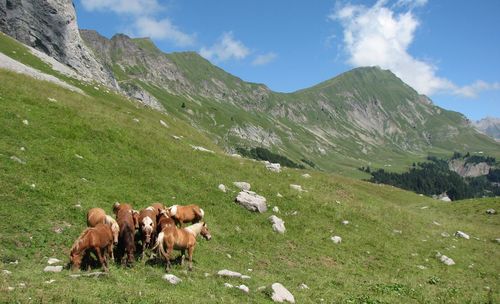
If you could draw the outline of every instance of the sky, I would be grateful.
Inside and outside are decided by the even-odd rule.
[[[118,33],[124,33],[132,37],[150,37],[163,52],[195,51],[216,65],[246,81],[262,83],[277,92],[291,92],[309,87],[334,77],[353,68],[363,66],[377,66],[390,70],[420,93],[429,96],[437,106],[463,113],[470,119],[477,120],[487,116],[500,118],[500,0],[467,1],[463,0],[410,0],[348,1],[320,0],[258,0],[246,1],[224,0],[75,0],[79,28],[93,29],[109,38]]]

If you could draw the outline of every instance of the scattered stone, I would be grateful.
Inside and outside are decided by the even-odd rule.
[[[449,197],[445,195],[446,196],[444,196],[438,199],[445,202],[451,202],[452,201]]]
[[[260,286],[255,290],[260,291],[262,291],[266,289],[266,286]]]
[[[271,171],[274,172],[278,173],[281,172],[281,167],[279,163],[271,163],[267,161],[265,163],[266,168]]]
[[[496,241],[496,242],[500,244],[500,238],[498,238],[494,240]]]
[[[82,177],[81,180],[85,182],[89,182],[88,181],[86,178]]]
[[[450,258],[438,252],[436,255],[436,256],[440,261],[446,265],[451,266],[451,265],[455,265],[455,262]]]
[[[140,121],[139,119],[135,118],[132,120],[137,123],[141,122]]]
[[[242,156],[238,154],[231,154],[230,156],[237,158],[242,158]]]
[[[252,272],[254,270],[252,269],[247,269],[248,272]]]
[[[54,98],[50,97],[48,97],[48,101],[52,102],[56,102],[58,101]]]
[[[468,268],[471,269],[475,266],[474,265],[473,263],[469,265]]]
[[[163,120],[159,120],[160,124],[163,126],[168,128],[169,127]]]
[[[242,276],[242,274],[237,272],[231,271],[226,269],[222,269],[224,270],[220,270],[217,274],[220,276],[227,277],[241,278]]]
[[[224,283],[224,286],[228,288],[233,288],[234,286],[233,285],[228,283]]]
[[[63,266],[47,266],[44,268],[44,272],[61,272],[63,268]]]
[[[181,140],[181,137],[174,135],[172,135],[172,139],[173,138],[176,140]]]
[[[10,287],[7,287],[8,292],[9,291],[12,291],[16,288],[12,287],[8,286]]]
[[[336,200],[335,202],[340,205],[342,203],[340,201]]]
[[[223,184],[219,184],[218,187],[219,190],[225,193],[226,193],[226,186]]]
[[[83,276],[84,277],[95,277],[106,276],[109,274],[106,272],[90,272],[92,273],[78,274],[71,274],[70,277],[74,278],[78,278]],[[49,267],[48,265],[47,267]],[[58,265],[57,267],[59,267]]]
[[[29,125],[29,121],[25,119],[26,120],[24,120],[21,122],[25,125]]]
[[[10,265],[18,265],[19,264],[18,260],[16,260],[12,262],[9,262]]]
[[[398,234],[402,234],[402,232],[403,231],[394,229],[393,232],[394,233]]]
[[[458,237],[466,239],[470,239],[470,236],[467,234],[461,231],[457,231],[454,235]]]
[[[290,183],[290,188],[296,190],[300,192],[307,192],[306,190],[302,189],[302,186],[301,185],[291,184]]]
[[[433,224],[438,226],[442,226],[441,225],[439,222],[435,221],[433,221]]]
[[[280,211],[278,207],[279,206],[274,206],[272,210],[274,211],[272,212],[279,213]]]
[[[332,240],[334,244],[338,244],[342,242],[342,238],[339,236],[334,236],[330,238],[332,239],[330,240]]]
[[[348,225],[350,222],[347,220],[343,220],[341,223],[344,225]]]
[[[300,290],[305,290],[310,288],[305,284],[305,283],[301,283],[298,288]]]
[[[251,277],[247,275],[243,275],[242,274],[241,279],[245,279],[243,280],[247,279],[251,279]]]
[[[214,151],[204,148],[205,147],[191,145],[192,148],[196,151],[206,152],[211,153],[215,153]]]
[[[45,281],[46,284],[51,284],[57,280],[52,279],[48,281]]]
[[[172,284],[175,285],[183,281],[179,278],[178,277],[172,274],[164,274],[162,278]]]
[[[37,186],[33,183],[29,186],[33,189],[37,188],[35,187]]]
[[[266,212],[267,211],[267,207],[266,200],[263,196],[258,195],[254,192],[245,190],[240,192],[239,193],[235,200],[234,201],[247,209],[251,211],[256,211],[260,213]]]
[[[424,270],[428,268],[422,265],[416,265],[418,266],[416,267],[422,270]]]
[[[26,150],[25,147],[20,147],[20,150],[24,152]]]
[[[311,175],[307,173],[300,175],[304,178],[311,178]]]
[[[494,209],[488,209],[487,208],[486,213],[492,215],[496,214],[496,210]]]
[[[232,257],[230,254],[226,254],[226,255],[230,260]]]
[[[423,210],[424,209],[428,209],[430,207],[426,206],[422,206],[424,207],[419,208]]]
[[[273,290],[272,296],[272,300],[275,302],[286,302],[295,303],[295,300],[293,295],[280,283],[275,283],[271,285],[272,292]]]
[[[57,263],[61,263],[62,261],[56,258],[49,258],[47,263],[50,265],[57,264]]]
[[[205,272],[204,275],[205,277],[209,277],[211,275],[209,273]]]
[[[238,226],[236,226],[235,229],[237,232],[241,232],[242,231],[240,227]]]
[[[450,234],[446,232],[442,232],[441,235],[443,237],[450,237]]]
[[[95,90],[99,90],[99,88],[95,86],[94,87]]]
[[[53,231],[58,234],[61,234],[62,233],[64,229],[60,227],[58,227],[53,230]]]
[[[22,282],[17,285],[21,288],[25,288],[26,287],[26,283]]]
[[[247,286],[242,284],[242,285],[237,286],[237,288],[241,290],[246,293],[249,293],[250,290],[249,289]]]
[[[234,185],[240,189],[243,190],[249,191],[251,189],[251,185],[249,183],[245,182],[233,182]]]
[[[76,208],[77,208],[81,209],[82,207],[79,201],[78,203],[73,206]]]
[[[14,161],[24,165],[25,164],[27,163],[16,156],[11,156],[10,159]]]
[[[283,197],[278,191],[277,196],[277,197],[282,198]]]
[[[293,216],[297,215],[298,213],[298,211],[294,211],[290,214]]]
[[[410,255],[414,257],[418,256],[418,253],[413,253]]]
[[[80,159],[84,159],[84,157],[78,154],[75,154],[75,157]]]
[[[12,274],[12,272],[8,270],[2,270],[3,274],[8,275]]]
[[[283,234],[285,233],[286,229],[284,225],[284,221],[281,219],[274,215],[273,215],[268,218],[271,221],[273,230],[276,232]]]

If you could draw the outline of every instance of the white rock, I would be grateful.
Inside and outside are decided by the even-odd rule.
[[[25,288],[26,287],[26,283],[22,282],[17,285],[21,288]]]
[[[457,231],[455,234],[455,236],[466,239],[470,239],[470,236],[467,234],[461,231]]]
[[[333,243],[338,244],[342,242],[342,238],[339,236],[333,236],[332,238],[331,236],[331,241],[332,239]]]
[[[160,124],[163,126],[168,128],[168,126],[163,120],[159,120]]]
[[[400,230],[395,229],[394,228],[393,233],[399,234],[402,234],[402,231]]]
[[[443,237],[450,237],[450,234],[446,232],[442,232],[441,235]]]
[[[224,283],[224,286],[228,288],[233,288],[234,286],[233,285],[228,283]]]
[[[241,290],[246,293],[249,293],[250,290],[249,289],[247,286],[242,284],[242,285],[237,286],[237,288]]]
[[[8,270],[2,270],[2,271],[5,275],[9,275],[13,273],[12,272]]]
[[[341,204],[341,202],[337,200],[335,201],[337,204]]]
[[[204,275],[205,277],[209,277],[210,275],[210,274],[205,272]]]
[[[56,264],[62,262],[62,261],[56,258],[49,258],[47,263],[50,265]]]
[[[286,302],[295,303],[295,301],[294,297],[282,284],[278,283],[275,283],[271,285],[272,292],[273,290],[272,296],[272,300],[275,302]]]
[[[78,154],[75,154],[75,157],[80,159],[84,159],[84,157]]]
[[[233,182],[233,184],[237,187],[242,190],[247,190],[248,192],[251,188],[251,185],[249,183],[245,182]]]
[[[426,206],[424,206],[419,209],[425,210],[423,209],[427,209],[430,207]]]
[[[242,274],[237,272],[232,271],[225,269],[221,270],[217,273],[220,276],[226,277],[230,277],[241,278]]]
[[[304,192],[307,190],[302,189],[302,186],[301,185],[291,184],[290,183],[290,188],[296,190],[300,192]]]
[[[135,118],[132,120],[137,123],[141,122],[140,121],[139,119]]]
[[[446,196],[441,197],[440,200],[446,202],[451,202],[452,201],[449,197],[445,195]]]
[[[442,226],[441,225],[439,222],[435,221],[433,221],[433,224],[438,226]]]
[[[243,275],[242,274],[241,279],[251,279],[251,277],[247,275]]]
[[[455,265],[455,262],[450,258],[438,252],[436,255],[436,256],[440,261],[446,265],[451,266],[451,265]]]
[[[272,210],[274,211],[272,212],[279,213],[280,210],[279,210],[278,206],[274,206]]]
[[[206,152],[211,153],[215,153],[215,152],[206,148],[200,146],[196,146],[192,145],[190,146],[196,151]]]
[[[19,264],[18,260],[16,260],[12,262],[9,262],[10,265],[18,265]]]
[[[46,284],[50,284],[56,281],[57,280],[52,279],[48,281],[45,281]]]
[[[172,274],[164,274],[162,278],[172,284],[175,285],[183,281],[179,278],[178,277]]]
[[[348,225],[350,222],[347,220],[343,220],[341,223],[344,225]]]
[[[16,156],[11,156],[10,159],[21,164],[25,164],[27,163]]]
[[[499,243],[500,243],[500,238],[495,239],[496,242]]]
[[[279,163],[267,163],[266,166],[267,169],[273,172],[279,173],[280,171],[281,173],[281,167]]]
[[[63,266],[47,266],[44,268],[44,272],[61,272],[63,268]]]
[[[48,101],[52,102],[56,102],[58,101],[54,98],[50,97],[48,97]]]
[[[29,186],[33,189],[37,188],[35,187],[37,186],[33,183]]]
[[[309,178],[312,176],[310,174],[307,173],[300,175],[304,178]]]
[[[267,211],[267,207],[266,200],[263,196],[258,195],[254,192],[250,191],[244,191],[246,190],[239,192],[238,196],[236,197],[235,202],[239,204],[247,209],[251,211],[255,211],[261,213],[265,212]]]
[[[223,184],[219,184],[218,187],[219,190],[225,193],[226,193],[226,186]]]
[[[229,156],[231,156],[237,158],[242,158],[242,156],[238,154],[234,153]]]
[[[26,150],[25,147],[20,147],[20,149],[21,151],[25,151]]]
[[[232,258],[231,254],[228,253],[228,254],[225,255],[230,259]]]
[[[426,269],[426,267],[422,265],[417,265],[417,269],[418,268],[422,270]]]
[[[278,192],[276,196],[280,198],[284,197]]]
[[[487,208],[486,213],[491,215],[496,214],[496,210],[494,209],[488,209]]]
[[[301,290],[305,290],[310,288],[305,284],[305,283],[301,283],[298,288]]]
[[[29,125],[29,121],[25,119],[26,120],[24,120],[21,122],[25,125]]]
[[[281,219],[274,215],[273,215],[268,218],[272,224],[272,227],[274,231],[282,234],[285,233],[286,229],[284,225],[285,222]]]
[[[7,287],[8,292],[9,291],[12,291],[16,288],[12,287],[8,286],[10,287]]]
[[[173,138],[176,140],[180,140],[181,138],[181,137],[174,135],[172,135],[172,139]]]

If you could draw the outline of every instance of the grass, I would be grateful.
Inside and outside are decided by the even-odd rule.
[[[499,245],[491,240],[499,238],[500,218],[484,213],[489,208],[500,210],[499,198],[463,201],[447,204],[388,186],[376,185],[336,175],[306,170],[284,169],[280,174],[267,171],[262,163],[227,156],[205,135],[174,115],[160,114],[114,94],[82,85],[87,97],[68,91],[54,85],[2,70],[0,74],[0,236],[0,269],[12,271],[10,275],[0,274],[0,302],[147,303],[266,303],[270,301],[266,291],[257,291],[258,287],[280,282],[293,293],[298,303],[355,303],[499,303]],[[98,205],[109,212],[114,201],[131,202],[138,210],[158,200],[168,204],[198,203],[204,210],[213,238],[209,243],[200,239],[194,255],[194,272],[186,272],[184,267],[176,265],[171,272],[184,280],[180,285],[172,286],[162,280],[164,266],[144,264],[138,260],[130,270],[112,265],[108,277],[70,279],[68,270],[54,274],[42,272],[49,256],[68,261],[68,252],[74,240],[85,227],[85,211]],[[278,206],[287,229],[284,235],[273,233],[268,218],[273,212],[256,215],[232,203],[238,191],[231,183],[235,181],[250,181],[253,190],[267,198],[269,206]],[[216,276],[216,272],[224,268],[250,275],[251,280],[224,279]],[[454,259],[457,265],[444,266],[434,257],[438,251]],[[469,240],[441,236],[442,231],[452,234],[459,229],[474,237]],[[250,286],[250,294],[223,287],[225,282]],[[217,153],[212,154],[192,150],[191,145],[203,146]],[[300,193],[290,189],[289,184],[299,184],[308,191]],[[334,235],[342,236],[342,244],[334,245],[329,239]],[[225,194],[217,189],[219,183],[225,184],[230,190]],[[300,283],[306,283],[311,289],[299,290]],[[25,164],[12,161],[11,156],[19,157]],[[307,180],[301,176],[306,172],[313,176]],[[160,118],[168,124],[168,129],[159,123]],[[173,140],[172,135],[183,136],[182,140]],[[341,220],[350,220],[350,225],[342,225]],[[61,234],[53,232],[58,228],[64,228]],[[51,279],[56,280],[51,285],[44,282]],[[9,263],[18,260],[17,266]]]

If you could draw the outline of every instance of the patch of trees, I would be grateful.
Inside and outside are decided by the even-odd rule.
[[[361,168],[359,169],[372,175],[369,181],[376,183],[380,183],[392,185],[396,187],[424,194],[429,196],[434,195],[438,195],[446,192],[449,197],[453,200],[487,196],[496,196],[500,195],[500,186],[496,184],[500,177],[500,169],[492,169],[488,175],[471,178],[464,178],[455,172],[449,169],[447,160],[437,158],[430,156],[427,162],[422,162],[411,167],[408,172],[400,173],[388,172],[382,169],[374,171],[367,168]],[[486,157],[482,159],[492,159]]]
[[[466,164],[467,163],[477,164],[483,162],[484,162],[491,166],[495,165],[496,161],[497,160],[493,157],[489,156],[477,155],[472,155],[468,152],[464,155],[459,152],[454,152],[454,153],[451,159],[464,159]]]
[[[301,164],[297,164],[285,156],[274,153],[265,148],[259,147],[252,148],[248,149],[241,147],[237,147],[236,149],[238,153],[245,157],[252,158],[258,160],[268,161],[274,163],[280,163],[280,165],[292,168],[296,168],[303,169],[306,167]]]

